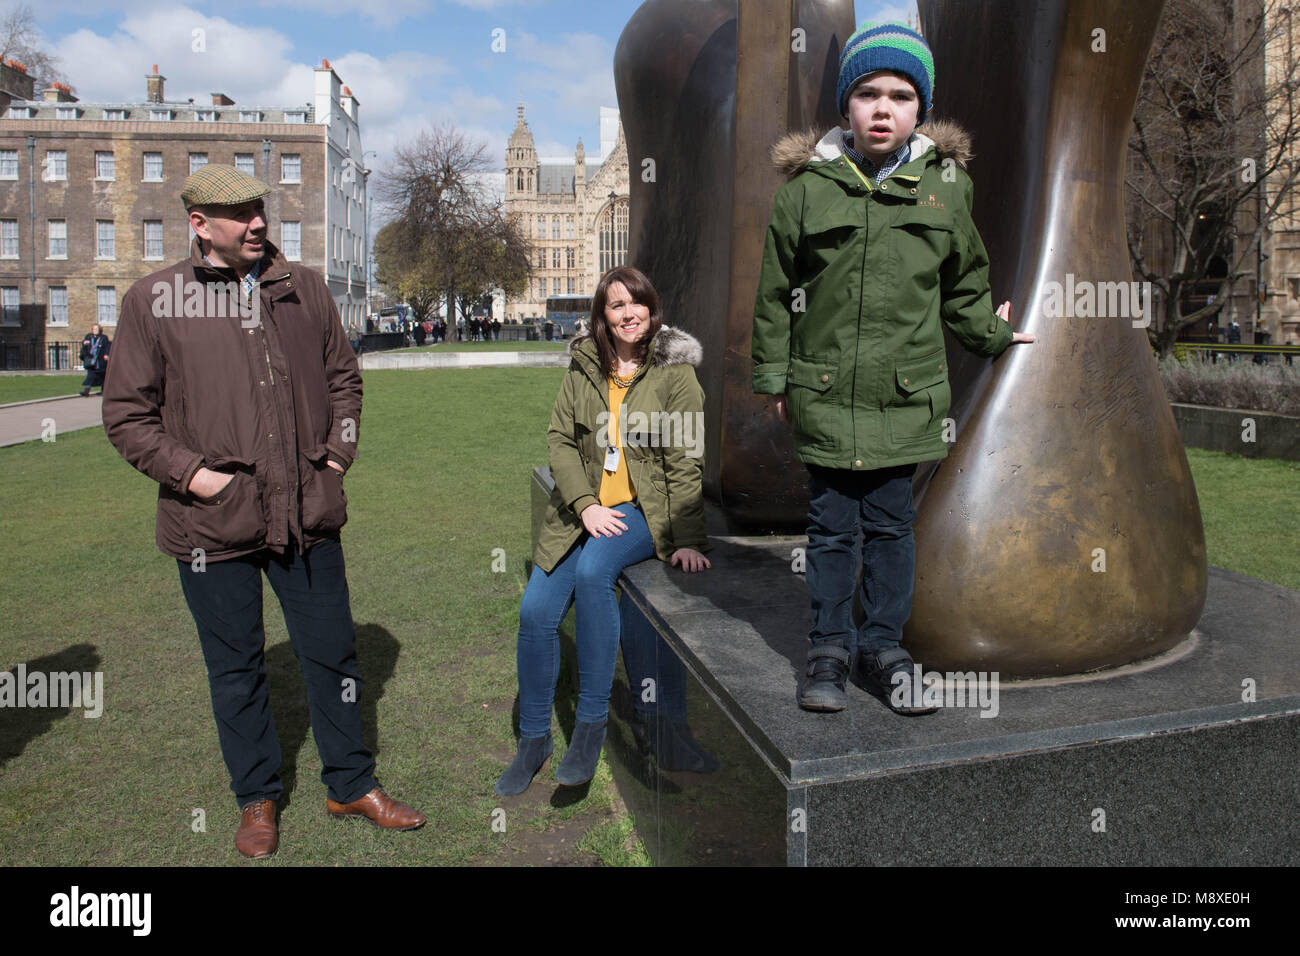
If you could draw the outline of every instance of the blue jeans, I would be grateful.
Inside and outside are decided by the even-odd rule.
[[[808,547],[806,553],[806,580],[813,612],[812,644],[831,643],[850,651],[869,652],[898,646],[911,609],[914,588],[915,546],[912,528],[916,518],[910,487],[916,464],[869,471],[854,471],[809,465]],[[857,567],[854,545],[857,530],[862,530],[862,604],[866,617],[861,627],[854,632],[851,613]]]
[[[576,599],[577,609],[577,650],[580,684],[576,715],[578,721],[593,723],[606,719],[620,639],[620,614],[614,586],[623,568],[654,556],[654,546],[645,518],[634,502],[613,506],[625,514],[626,531],[615,537],[582,536],[549,574],[534,565],[521,605],[517,650],[517,661],[520,701],[520,733],[522,737],[543,737],[549,732],[560,659],[558,628]]]

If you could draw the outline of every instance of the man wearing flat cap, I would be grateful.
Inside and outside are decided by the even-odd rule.
[[[328,813],[337,818],[365,818],[383,828],[407,830],[422,826],[425,816],[387,796],[375,781],[373,757],[363,742],[359,701],[362,693],[340,535],[347,513],[342,477],[356,456],[363,383],[332,298],[319,273],[285,259],[266,237],[265,185],[230,166],[207,165],[186,180],[181,195],[195,236],[189,258],[137,281],[124,296],[112,364],[104,386],[103,421],[110,441],[130,464],[158,482],[156,545],[178,563],[182,590],[199,632],[222,752],[242,814],[235,845],[245,857],[269,857],[278,847],[276,804],[282,795],[281,754],[268,699],[262,611],[262,574],[278,596],[307,690],[313,732],[322,761]]]

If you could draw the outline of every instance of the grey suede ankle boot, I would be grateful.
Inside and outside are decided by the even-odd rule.
[[[569,747],[556,772],[556,781],[563,785],[573,786],[585,783],[592,779],[599,759],[607,727],[607,718],[595,723],[576,721]]]
[[[553,739],[549,731],[544,737],[536,738],[520,737],[517,754],[512,763],[495,785],[494,792],[501,796],[513,796],[523,792],[529,787],[535,775],[543,768],[553,751]]]

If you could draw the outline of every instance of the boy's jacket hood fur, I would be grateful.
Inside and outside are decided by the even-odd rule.
[[[822,135],[815,128],[785,135],[770,149],[772,163],[789,177],[795,176],[815,160],[830,161],[844,155],[841,147],[843,128],[836,127]],[[911,138],[913,160],[920,158],[932,147],[940,159],[951,158],[964,170],[973,156],[970,136],[959,124],[946,120],[936,120],[924,124],[925,132],[915,131]]]

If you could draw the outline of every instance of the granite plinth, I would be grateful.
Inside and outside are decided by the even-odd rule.
[[[607,757],[651,855],[660,863],[1207,865],[1295,864],[1300,854],[1300,593],[1211,567],[1207,602],[1197,628],[1183,643],[1159,657],[1104,673],[1014,683],[1000,681],[980,706],[949,706],[920,719],[897,716],[864,690],[850,684],[848,709],[832,715],[800,711],[794,697],[804,666],[810,615],[803,578],[793,570],[804,538],[716,536],[707,573],[687,575],[654,559],[624,571],[624,643],[642,648],[616,678]],[[710,762],[683,760],[672,720],[654,719],[656,707],[673,710]],[[535,495],[548,488],[549,475],[534,475]]]

